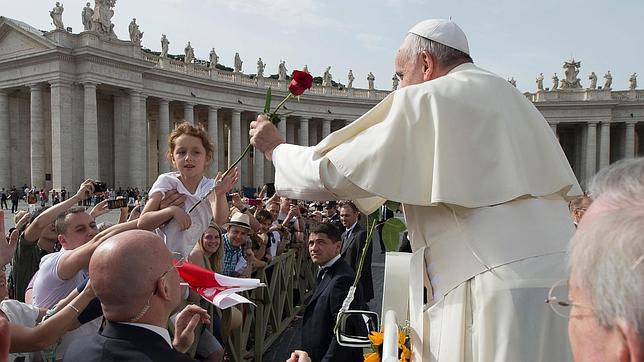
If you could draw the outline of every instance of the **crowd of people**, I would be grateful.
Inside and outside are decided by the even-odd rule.
[[[177,269],[189,262],[223,275],[244,278],[270,268],[272,260],[289,249],[308,254],[317,268],[315,287],[302,315],[302,350],[294,352],[289,361],[358,361],[363,359],[361,348],[342,346],[334,336],[335,319],[355,279],[367,236],[359,216],[375,212],[388,200],[401,202],[407,223],[411,257],[408,319],[412,359],[439,361],[590,361],[597,360],[644,361],[644,158],[622,160],[598,172],[585,196],[566,203],[583,193],[550,128],[535,107],[503,79],[474,65],[465,34],[453,21],[429,19],[411,28],[396,56],[396,70],[403,86],[365,115],[312,148],[286,144],[279,131],[264,114],[249,126],[251,143],[275,165],[275,195],[265,186],[255,198],[247,199],[231,190],[240,177],[237,168],[208,179],[204,174],[215,150],[204,129],[184,122],[176,126],[169,136],[167,158],[175,170],[158,176],[140,207],[120,209],[118,224],[98,223],[96,219],[108,211],[108,200],[99,201],[90,211],[82,204],[93,198],[117,197],[99,192],[97,180],[85,180],[74,195],[66,195],[49,207],[14,210],[14,226],[0,245],[0,263],[12,265],[8,284],[0,285],[4,298],[0,305],[0,353],[14,358],[36,358],[93,361],[222,361],[228,334],[246,322],[243,306],[220,310],[183,285]],[[372,249],[368,249],[351,308],[366,309],[366,302],[375,297],[370,269]],[[317,203],[297,200],[345,199],[353,201]],[[27,192],[27,202],[33,205],[37,195]]]

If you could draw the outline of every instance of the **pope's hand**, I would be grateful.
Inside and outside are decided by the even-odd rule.
[[[249,131],[250,139],[250,143],[257,149],[264,153],[265,157],[269,160],[272,160],[272,150],[279,145],[285,142],[280,132],[270,121],[265,115],[259,115],[256,121],[251,122]]]

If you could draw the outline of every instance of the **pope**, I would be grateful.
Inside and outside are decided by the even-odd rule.
[[[465,34],[453,21],[430,19],[418,23],[409,30],[396,54],[395,66],[401,87],[351,124],[333,133],[312,148],[286,144],[277,129],[262,115],[250,126],[251,143],[275,165],[275,188],[281,196],[306,200],[352,199],[363,212],[370,213],[387,200],[402,202],[413,251],[410,279],[410,316],[413,359],[420,361],[563,361],[571,359],[566,334],[566,320],[553,315],[543,302],[551,285],[566,276],[565,253],[574,228],[567,211],[566,200],[581,193],[578,183],[554,134],[541,114],[518,90],[502,78],[473,64]],[[423,306],[422,284],[428,287],[428,305]]]

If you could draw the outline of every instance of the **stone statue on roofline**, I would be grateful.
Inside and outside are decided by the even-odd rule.
[[[573,59],[569,59],[571,60],[566,61],[563,66],[565,77],[561,82],[561,89],[578,89],[582,88],[581,83],[579,78],[577,78],[579,71],[580,66],[581,62],[577,62]]]
[[[160,57],[165,58],[166,58],[168,53],[168,49],[169,43],[170,43],[165,34],[162,34],[161,41],[160,39],[161,45],[161,50]]]
[[[368,77],[367,75],[368,84],[368,88],[369,90],[373,90],[375,89],[374,86],[375,77],[372,72],[369,72]]]
[[[308,74],[310,73],[308,69],[308,65],[306,64],[305,64],[302,71],[303,71]]]
[[[62,19],[62,15],[64,11],[64,9],[63,5],[58,2],[56,2],[54,7],[50,12],[50,17],[52,18],[53,24],[56,30],[65,30],[64,24]]]
[[[540,73],[538,77],[536,78],[537,90],[538,91],[540,91],[544,90],[543,84],[544,78],[543,73]]]
[[[595,73],[593,72],[591,72],[588,79],[590,80],[589,89],[593,90],[597,88],[597,77]]]
[[[128,27],[130,39],[133,44],[140,46],[141,44],[141,40],[143,36],[144,33],[140,31],[138,24],[136,22],[136,18],[133,18]]]
[[[323,75],[322,84],[322,86],[331,86],[332,82],[332,76],[330,72],[331,66],[328,66],[325,71]]]
[[[242,61],[238,52],[235,53],[234,62],[234,72],[236,72],[238,73],[242,71],[242,67],[243,61]]]
[[[516,81],[512,76],[509,80],[508,78],[508,82],[513,86],[516,87]]]
[[[210,62],[209,63],[209,68],[210,68],[214,69],[218,63],[219,56],[217,54],[214,47],[213,47],[209,54],[209,58]]]
[[[631,90],[635,90],[637,87],[637,75],[638,74],[634,73],[630,76],[629,81],[629,89]]]
[[[605,81],[603,89],[607,90],[611,90],[612,82],[612,76],[610,72],[610,70],[608,70],[606,74],[604,76]]]
[[[398,89],[399,83],[399,79],[396,73],[392,77],[392,91],[394,91]]]
[[[189,40],[185,48],[184,49],[184,62],[187,64],[189,64],[193,62],[194,60],[194,50]]]
[[[278,80],[282,80],[282,81],[287,79],[287,70],[285,66],[285,61],[281,60],[279,65],[278,68]]]
[[[553,84],[552,89],[553,91],[558,89],[559,85],[559,79],[556,72],[553,76],[552,79]]]
[[[257,78],[263,78],[264,76],[265,65],[262,60],[260,56],[257,62]]]
[[[89,2],[87,2],[85,7],[83,9],[81,14],[82,22],[84,27],[84,31],[90,31],[91,29],[91,25],[92,17],[94,13],[94,11],[91,7]]]
[[[111,21],[114,14],[113,8],[115,5],[116,0],[95,0],[94,12],[92,17],[91,28],[92,31],[99,33],[99,35],[106,36],[110,38],[117,38],[113,30],[114,25]]]

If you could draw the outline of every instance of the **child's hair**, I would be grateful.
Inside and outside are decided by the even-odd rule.
[[[178,137],[184,135],[194,136],[200,139],[206,151],[207,160],[212,160],[214,153],[214,146],[209,140],[207,131],[200,125],[198,126],[194,126],[185,121],[183,121],[175,126],[174,130],[171,133],[168,140],[168,150],[166,154],[167,159],[172,165],[173,161],[173,153],[176,146],[175,142]]]
[[[260,223],[266,220],[274,221],[272,219],[272,215],[266,210],[259,210],[255,216],[256,218]]]

